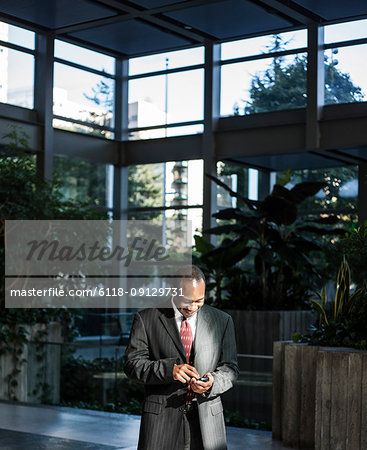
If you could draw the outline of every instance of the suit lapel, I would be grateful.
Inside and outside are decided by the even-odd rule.
[[[177,325],[175,320],[174,313],[172,306],[163,309],[161,314],[160,319],[167,332],[172,339],[175,345],[185,361],[186,361],[186,358],[184,349],[180,335],[178,331]]]
[[[194,343],[194,357],[196,357],[197,352],[200,348],[204,344],[208,337],[208,330],[210,329],[211,319],[209,311],[209,307],[208,309],[205,304],[200,310],[199,309],[198,313],[196,328]]]

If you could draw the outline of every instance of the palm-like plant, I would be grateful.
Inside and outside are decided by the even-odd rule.
[[[343,255],[337,278],[337,289],[333,302],[328,302],[325,288],[318,294],[319,300],[311,300],[311,304],[318,313],[319,317],[315,325],[310,328],[310,333],[303,335],[298,332],[293,335],[293,342],[302,342],[315,345],[328,346],[344,346],[367,350],[367,331],[366,327],[367,313],[367,292],[365,288],[358,288],[351,294],[351,275],[347,258]]]
[[[261,201],[251,200],[233,191],[225,184],[215,177],[208,175],[213,181],[227,191],[233,197],[237,198],[243,207],[222,209],[214,215],[215,218],[226,223],[203,232],[210,234],[226,236],[219,247],[214,248],[201,255],[206,261],[215,256],[217,261],[240,247],[243,253],[242,258],[236,259],[225,258],[227,263],[227,268],[246,263],[253,267],[252,283],[260,286],[260,298],[256,299],[259,309],[281,309],[285,307],[293,309],[297,306],[301,306],[309,297],[310,288],[315,287],[315,282],[311,283],[311,279],[318,280],[320,276],[311,258],[313,254],[323,251],[321,237],[330,234],[345,234],[344,230],[333,227],[339,220],[335,215],[302,218],[298,218],[298,205],[307,198],[314,195],[328,184],[324,182],[306,182],[300,183],[289,189],[279,183],[275,185],[271,194]],[[237,256],[242,252],[235,251]]]
[[[337,288],[335,296],[333,308],[329,314],[327,311],[327,296],[325,286],[318,294],[319,300],[311,300],[311,303],[319,313],[320,317],[319,323],[320,325],[324,322],[328,327],[331,321],[336,322],[340,322],[343,320],[349,320],[354,313],[353,309],[356,301],[360,295],[362,291],[360,288],[356,290],[350,295],[351,277],[349,265],[344,255],[337,277]]]

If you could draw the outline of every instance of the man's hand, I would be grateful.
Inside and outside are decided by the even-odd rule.
[[[182,364],[178,365],[175,365],[173,369],[173,379],[176,380],[180,381],[182,383],[190,383],[190,380],[194,378],[199,378],[200,376],[195,368],[196,367],[191,366],[188,364]]]
[[[208,390],[210,389],[214,382],[214,379],[211,373],[207,373],[202,376],[210,378],[209,379],[209,380],[205,382],[199,380],[195,378],[192,378],[190,384],[191,388],[195,393],[202,394]]]

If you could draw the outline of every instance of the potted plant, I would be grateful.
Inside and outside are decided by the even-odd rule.
[[[294,333],[293,342],[275,342],[274,347],[273,386],[273,438],[283,440],[285,445],[301,448],[352,448],[358,450],[365,448],[365,429],[367,417],[363,413],[363,397],[366,393],[367,377],[367,291],[363,288],[357,288],[351,293],[352,284],[349,263],[344,255],[337,277],[337,288],[334,300],[328,303],[325,288],[318,294],[318,298],[311,301],[313,307],[318,313],[317,321],[306,334]]]

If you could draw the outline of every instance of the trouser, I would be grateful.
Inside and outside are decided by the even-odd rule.
[[[193,402],[186,406],[183,414],[183,418],[181,430],[181,434],[183,442],[183,450],[203,450],[203,446],[200,426],[199,419],[197,402]]]

